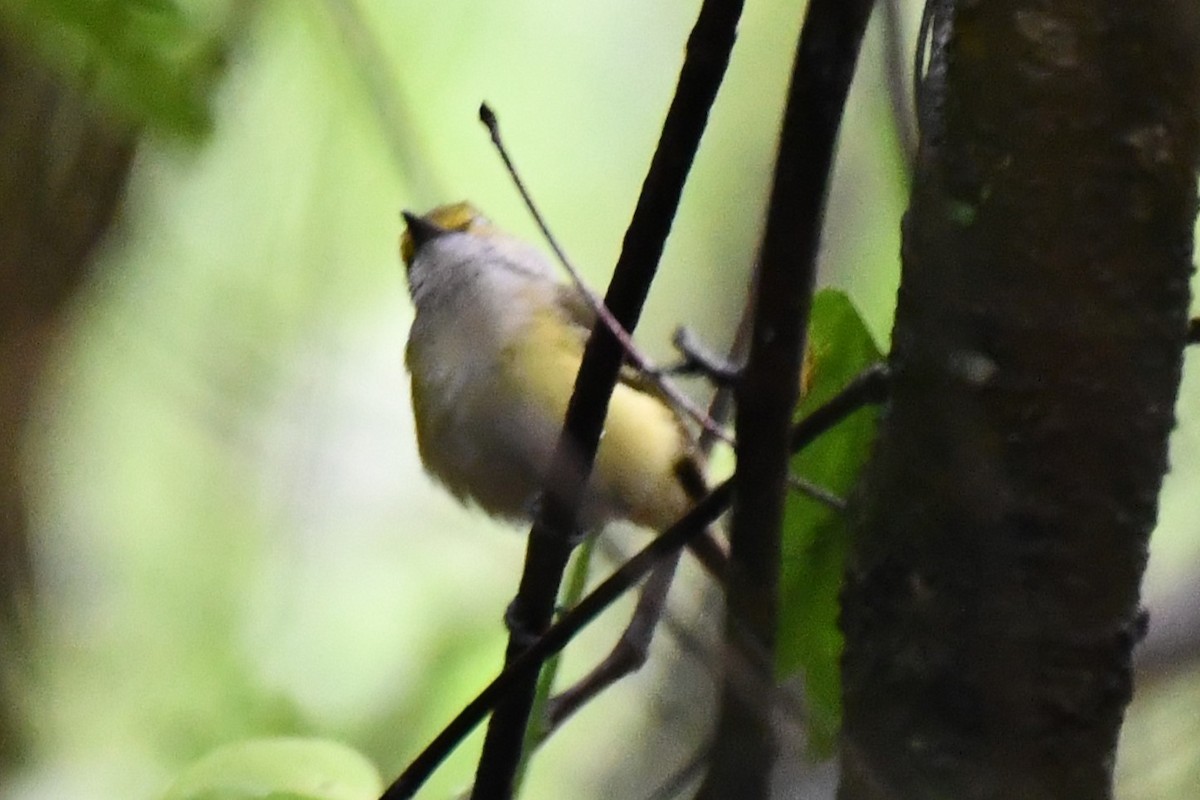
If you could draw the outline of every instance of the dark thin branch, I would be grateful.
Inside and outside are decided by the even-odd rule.
[[[452,750],[467,736],[497,702],[522,680],[537,674],[537,669],[544,660],[558,652],[581,630],[640,580],[661,560],[685,545],[709,526],[727,509],[732,492],[732,481],[725,481],[702,500],[677,523],[628,560],[577,605],[565,614],[539,638],[506,665],[503,671],[453,719],[417,757],[384,793],[379,800],[404,800],[413,796]],[[864,372],[831,399],[806,417],[791,430],[790,442],[791,452],[798,452],[851,414],[868,404],[882,402],[887,393],[887,373],[882,364]]]
[[[667,374],[681,374],[702,375],[718,387],[732,387],[739,376],[741,368],[739,359],[720,357],[703,345],[689,328],[681,326],[673,333],[672,342],[681,355],[681,361],[662,369]]]
[[[665,609],[668,594],[680,560],[680,553],[676,552],[668,555],[653,569],[642,586],[631,621],[610,653],[582,679],[552,698],[548,704],[542,733],[539,744],[551,735],[582,707],[621,678],[640,669],[645,663],[655,631]]]
[[[655,567],[643,585],[634,615],[614,650],[576,684],[551,700],[539,746],[575,712],[621,678],[643,666],[656,631],[666,612],[666,601],[680,561],[679,554],[672,554]],[[716,424],[713,428],[704,428],[697,444],[700,454],[707,459],[719,438],[715,426],[724,425],[732,413],[732,387],[728,384],[717,383],[706,415]],[[717,582],[723,595],[727,570],[726,553],[711,529],[687,544]],[[728,357],[728,363],[744,359],[751,331],[750,318],[754,305],[754,287],[757,281],[752,278]],[[675,337],[677,346],[686,329],[679,328]]]
[[[634,331],[653,278],[688,174],[729,59],[742,7],[740,0],[705,0],[689,40],[679,82],[624,242],[604,303],[625,330]],[[561,436],[548,473],[557,479],[547,487],[542,507],[529,536],[524,568],[517,595],[509,609],[509,619],[515,623],[506,653],[506,663],[517,659],[530,635],[542,634],[551,623],[562,575],[572,548],[576,514],[594,457],[624,352],[609,329],[596,325],[587,344]],[[535,689],[537,675],[532,672],[517,682],[497,707],[488,728],[472,794],[473,800],[503,799],[509,797]]]
[[[789,442],[790,454],[796,454],[817,437],[860,408],[883,403],[890,395],[890,371],[886,364],[880,363],[868,368],[861,373],[835,396],[816,409],[793,427]]]
[[[941,121],[946,67],[946,43],[952,29],[956,0],[924,0],[919,26],[912,75],[913,98],[918,132],[918,159],[922,148],[938,147],[943,136]]]
[[[894,125],[906,175],[906,183],[910,182],[917,151],[917,134],[915,120],[915,96],[911,91],[914,84],[910,71],[913,62],[905,57],[905,44],[907,40],[904,30],[902,8],[902,0],[882,0],[884,57],[882,61]]]
[[[737,501],[732,512],[725,640],[726,677],[710,766],[698,798],[730,797],[757,798],[767,798],[776,747],[769,716],[776,629],[783,512],[789,482],[787,434],[798,401],[805,339],[816,273],[816,260],[839,127],[873,0],[811,0],[801,32],[782,127],[764,238],[753,332],[747,364],[736,386],[736,426],[739,441],[738,466],[734,478]]]
[[[613,602],[638,583],[653,566],[701,532],[725,510],[730,498],[731,487],[728,481],[719,486],[677,523],[632,557],[574,608],[566,613],[538,639],[507,663],[504,670],[478,695],[457,716],[424,750],[382,796],[380,800],[401,800],[412,797],[433,771],[465,736],[478,724],[492,707],[504,701],[518,687],[532,677],[536,678],[538,668],[545,659],[558,652],[581,630]]]
[[[1193,318],[1189,323],[1187,338],[1187,344],[1200,344],[1200,318]]]
[[[750,274],[750,281],[739,317],[738,325],[726,359],[729,365],[743,364],[748,351],[752,325],[751,317],[755,303],[758,281],[759,258],[756,254]],[[727,420],[732,413],[734,400],[732,383],[723,384],[719,382],[713,382],[716,388],[709,407],[709,413],[714,419]],[[703,430],[697,444],[703,452],[709,452],[715,443],[715,437]]]

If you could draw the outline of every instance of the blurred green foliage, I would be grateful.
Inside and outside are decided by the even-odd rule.
[[[212,124],[208,95],[224,63],[223,46],[210,32],[202,29],[171,0],[0,0],[0,16],[29,43],[43,53],[48,63],[72,81],[120,111],[132,124],[149,126],[193,137],[206,133]]]
[[[314,739],[279,738],[248,740],[219,748],[190,765],[163,796],[161,800],[375,800],[383,790],[382,781],[374,767],[358,753],[336,742]]]
[[[697,3],[550,4],[527,0],[483,4],[460,0],[265,0],[231,3],[114,0],[0,0],[0,11],[20,35],[145,130],[121,216],[64,326],[26,449],[40,587],[35,640],[13,672],[32,755],[0,781],[3,800],[159,798],[186,765],[226,742],[273,735],[321,735],[350,743],[390,778],[494,674],[503,650],[502,612],[516,584],[522,537],[450,500],[423,476],[413,442],[401,353],[411,312],[396,251],[400,211],[470,197],[503,227],[538,241],[474,114],[484,98],[499,112],[509,145],[557,234],[596,285],[614,260],[674,82]],[[782,0],[751,5],[638,337],[653,356],[667,352],[670,330],[683,321],[718,346],[732,337],[754,256],[800,7]],[[874,29],[852,91],[822,245],[822,282],[843,288],[863,315],[861,326],[844,296],[819,300],[812,337],[819,352],[810,404],[841,386],[884,340],[897,280],[903,182]],[[836,727],[836,584],[844,546],[836,518],[797,494],[790,500],[780,673],[803,671],[817,731]],[[677,689],[653,657],[647,670],[614,688],[549,742],[531,767],[527,797],[599,796],[659,726],[649,699]],[[1157,549],[1173,569],[1193,555],[1199,410],[1184,402]],[[847,493],[863,448],[865,412],[842,433],[798,459],[795,472]],[[565,669],[581,672],[608,646],[623,621],[618,612],[567,650]],[[467,783],[479,741],[474,738],[437,773],[427,796],[450,797]],[[682,751],[703,731],[670,731]],[[1193,356],[1184,397],[1197,396]],[[177,141],[208,129],[200,148]],[[914,31],[917,2],[905,7]]]

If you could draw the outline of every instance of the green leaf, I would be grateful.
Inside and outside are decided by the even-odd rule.
[[[294,738],[273,738],[241,741],[221,747],[189,766],[164,796],[162,800],[375,800],[382,792],[382,782],[376,769],[365,757],[347,746],[329,740]]]
[[[839,660],[843,643],[837,622],[844,561],[849,544],[845,516],[795,490],[788,497],[785,514],[776,674],[782,679],[801,673],[808,703],[810,741],[815,752],[828,752],[841,723]],[[808,340],[808,387],[797,411],[800,418],[833,396],[863,370],[883,357],[849,298],[843,292],[826,289],[814,296]],[[854,413],[791,460],[791,472],[844,498],[850,492],[870,452],[877,420],[877,411],[871,407]]]
[[[13,26],[56,72],[111,106],[135,124],[146,124],[188,137],[206,133],[211,125],[208,96],[225,57],[216,38],[199,29],[172,0],[0,0],[0,20]]]

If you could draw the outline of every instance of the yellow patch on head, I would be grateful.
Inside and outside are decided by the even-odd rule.
[[[460,202],[441,205],[426,213],[422,218],[446,230],[461,232],[481,233],[492,228],[491,222],[474,206],[465,200]],[[410,231],[404,230],[400,240],[400,250],[403,261],[406,265],[411,265],[415,250]]]

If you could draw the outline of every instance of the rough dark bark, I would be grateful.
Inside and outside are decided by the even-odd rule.
[[[1131,652],[1140,632],[1139,587],[1166,457],[1186,333],[1200,143],[1198,6],[1191,0],[1114,3],[1109,0],[963,0],[941,54],[945,82],[929,108],[904,239],[904,268],[893,337],[893,395],[854,513],[857,540],[848,569],[843,605],[845,710],[841,798],[1109,798],[1117,734],[1131,691]]]

